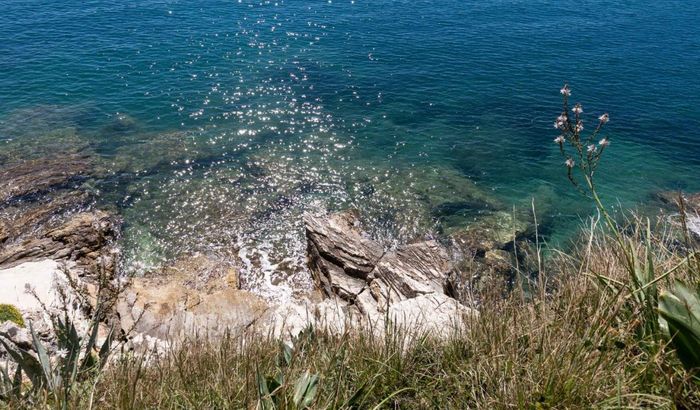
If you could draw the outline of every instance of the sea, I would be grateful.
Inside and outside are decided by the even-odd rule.
[[[603,112],[611,118],[599,135],[610,139],[595,177],[603,201],[612,211],[633,210],[653,213],[657,193],[667,191],[700,192],[700,8],[687,1],[397,0],[132,0],[2,0],[0,4],[0,156],[22,160],[76,149],[96,157],[100,172],[87,182],[98,207],[112,209],[122,217],[123,270],[142,273],[192,253],[230,254],[241,262],[250,283],[265,295],[285,295],[306,283],[303,214],[358,209],[368,233],[389,247],[427,237],[442,238],[495,211],[537,217],[540,239],[546,246],[565,248],[594,211],[593,203],[569,184],[563,158],[553,140],[559,133],[552,125],[562,109],[561,87],[566,83],[583,109],[584,132],[594,130]]]

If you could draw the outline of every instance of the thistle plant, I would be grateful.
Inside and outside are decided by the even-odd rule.
[[[582,104],[578,103],[570,108],[571,89],[566,84],[560,89],[563,99],[563,108],[561,114],[555,120],[554,127],[562,133],[553,140],[559,147],[567,172],[567,178],[575,188],[585,196],[593,200],[615,240],[617,254],[623,260],[629,275],[629,281],[621,282],[595,274],[596,278],[603,283],[605,287],[621,293],[626,291],[626,297],[630,305],[630,318],[641,314],[640,338],[655,340],[659,338],[658,299],[657,283],[671,274],[672,270],[656,276],[653,259],[654,255],[651,243],[650,223],[647,218],[646,241],[644,248],[640,250],[628,239],[623,236],[622,229],[615,221],[602,202],[598,194],[595,177],[603,155],[610,142],[609,136],[601,136],[603,128],[610,120],[609,114],[605,113],[598,117],[598,122],[591,132],[585,133]]]
[[[563,112],[555,119],[554,127],[562,133],[553,140],[558,145],[567,169],[567,178],[578,191],[593,200],[614,238],[615,251],[624,263],[629,280],[624,282],[593,273],[605,288],[625,296],[627,318],[640,324],[637,330],[641,341],[655,350],[662,338],[669,338],[676,347],[682,362],[689,368],[700,365],[700,360],[691,352],[700,347],[700,333],[698,326],[700,296],[689,291],[681,283],[672,290],[661,292],[661,306],[657,285],[683,266],[688,266],[692,253],[686,257],[684,261],[660,274],[656,272],[651,241],[652,234],[648,217],[644,233],[644,246],[640,248],[634,245],[633,241],[623,235],[623,230],[610,215],[597,193],[595,176],[603,154],[610,143],[609,137],[601,136],[602,128],[611,120],[607,113],[600,115],[596,126],[589,134],[584,134],[583,109],[579,102],[570,108],[571,89],[565,84],[560,91],[563,97]]]
[[[563,97],[563,111],[557,118],[553,126],[562,133],[553,140],[558,145],[566,166],[568,179],[583,195],[592,197],[602,212],[609,217],[598,196],[594,182],[594,176],[606,147],[611,143],[608,137],[599,138],[602,130],[609,120],[609,114],[605,113],[598,117],[598,123],[592,132],[586,136],[584,132],[583,109],[581,103],[576,103],[573,108],[569,109],[569,99],[571,92],[567,84],[560,91]]]

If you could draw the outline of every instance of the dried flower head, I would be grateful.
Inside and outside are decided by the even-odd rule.
[[[571,158],[569,158],[565,161],[565,165],[569,168],[573,168],[575,164],[575,161]]]
[[[587,151],[588,153],[592,153],[595,152],[596,148],[594,144],[592,144],[587,146]]]
[[[599,141],[599,145],[602,147],[605,147],[609,145],[610,143],[608,139],[606,138],[604,138]]]
[[[572,110],[575,114],[579,115],[584,112],[583,111],[581,104],[576,104]]]
[[[561,90],[560,88],[560,93],[565,96],[567,96],[567,97],[571,95],[571,92],[567,84],[565,84]]]
[[[567,118],[565,113],[563,113],[557,117],[554,124],[554,128],[559,129],[564,129],[566,124]]]
[[[58,349],[56,352],[56,356],[62,359],[64,359],[67,357],[68,353],[69,352],[65,349]]]
[[[565,142],[565,137],[562,135],[559,136],[554,139],[554,141],[555,143],[562,144]]]
[[[583,123],[582,121],[578,121],[576,125],[576,131],[580,133],[584,128]]]
[[[605,113],[599,117],[600,122],[603,124],[607,123],[609,120],[609,114]]]

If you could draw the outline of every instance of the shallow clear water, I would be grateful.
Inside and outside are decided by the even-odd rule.
[[[567,81],[591,120],[604,111],[612,116],[607,132],[613,141],[600,174],[606,201],[627,207],[645,203],[656,191],[670,189],[700,190],[700,103],[700,48],[699,9],[680,1],[382,1],[225,1],[221,0],[110,2],[103,0],[4,0],[0,17],[0,152],[44,136],[87,146],[102,157],[106,176],[94,182],[103,205],[117,207],[125,219],[124,242],[130,267],[149,266],[188,251],[235,249],[251,266],[300,265],[304,247],[300,215],[305,211],[359,207],[370,220],[373,233],[390,243],[461,225],[489,207],[528,207],[534,195],[548,240],[556,242],[565,237],[591,209],[567,184],[562,161],[552,140],[557,135],[551,125],[560,108],[559,87]],[[287,286],[274,277],[262,276],[272,286]]]

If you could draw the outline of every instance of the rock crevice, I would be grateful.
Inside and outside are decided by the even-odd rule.
[[[327,216],[308,215],[304,218],[308,243],[309,267],[316,282],[326,298],[338,299],[347,310],[357,309],[359,315],[349,315],[354,318],[359,318],[360,325],[383,324],[386,318],[405,325],[446,330],[445,325],[459,322],[463,315],[471,313],[470,309],[464,306],[446,294],[449,274],[453,267],[446,249],[436,241],[430,240],[402,246],[395,250],[384,252],[380,245],[361,232],[356,214],[348,211]]]

